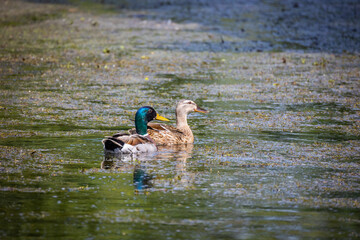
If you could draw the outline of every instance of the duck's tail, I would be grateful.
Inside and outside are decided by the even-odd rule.
[[[103,139],[102,142],[104,146],[104,150],[107,151],[120,152],[123,148],[125,144],[124,142],[116,138],[113,137],[110,137]]]

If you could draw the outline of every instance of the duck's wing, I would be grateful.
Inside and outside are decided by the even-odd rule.
[[[134,153],[145,152],[156,151],[156,147],[154,143],[149,138],[136,134],[130,135],[125,133],[120,133],[114,135],[110,137],[107,137],[102,141],[104,145],[104,149],[107,151],[119,152],[124,153]]]
[[[170,145],[179,144],[190,143],[192,142],[188,135],[183,132],[175,127],[168,125],[156,123],[150,123],[152,124],[148,124],[148,132],[150,136],[155,142],[158,145]]]
[[[153,140],[148,136],[144,136],[136,134],[132,135],[130,135],[130,139],[129,140],[124,146],[122,150],[123,153],[140,153],[153,152],[157,151],[157,148]]]

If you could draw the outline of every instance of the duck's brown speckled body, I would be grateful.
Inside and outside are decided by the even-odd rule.
[[[191,112],[195,111],[198,112],[207,113],[208,111],[199,107],[198,107],[196,103],[190,100],[182,100],[177,103],[176,109],[176,127],[170,126],[165,124],[155,123],[149,123],[147,132],[157,145],[165,145],[186,144],[194,142],[194,137],[192,132],[187,122],[187,115]],[[128,132],[134,133],[135,129],[132,129]]]

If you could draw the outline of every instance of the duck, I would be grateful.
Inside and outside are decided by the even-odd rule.
[[[149,123],[147,126],[147,132],[153,141],[158,145],[167,145],[186,144],[190,144],[194,142],[194,137],[192,132],[187,122],[187,117],[189,113],[193,112],[208,113],[209,111],[205,109],[199,107],[195,102],[191,100],[187,100],[183,99],[177,103],[175,112],[176,118],[176,127],[164,124],[156,123]],[[136,129],[130,129],[129,132],[131,133],[135,133]]]
[[[150,136],[147,132],[147,124],[153,120],[170,121],[166,118],[161,116],[157,113],[153,107],[149,106],[145,106],[138,109],[135,115],[135,132],[131,133],[118,133],[112,136],[107,136],[102,141],[104,148],[105,153],[112,153],[133,154],[140,153],[153,152],[157,151],[156,143]]]

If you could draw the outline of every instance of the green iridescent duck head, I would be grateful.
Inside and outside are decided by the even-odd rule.
[[[145,107],[141,107],[136,113],[135,118],[135,125],[137,134],[142,135],[146,135],[147,133],[147,123],[153,120],[169,121],[168,119],[159,115],[155,110],[155,109],[149,106],[143,106]]]

